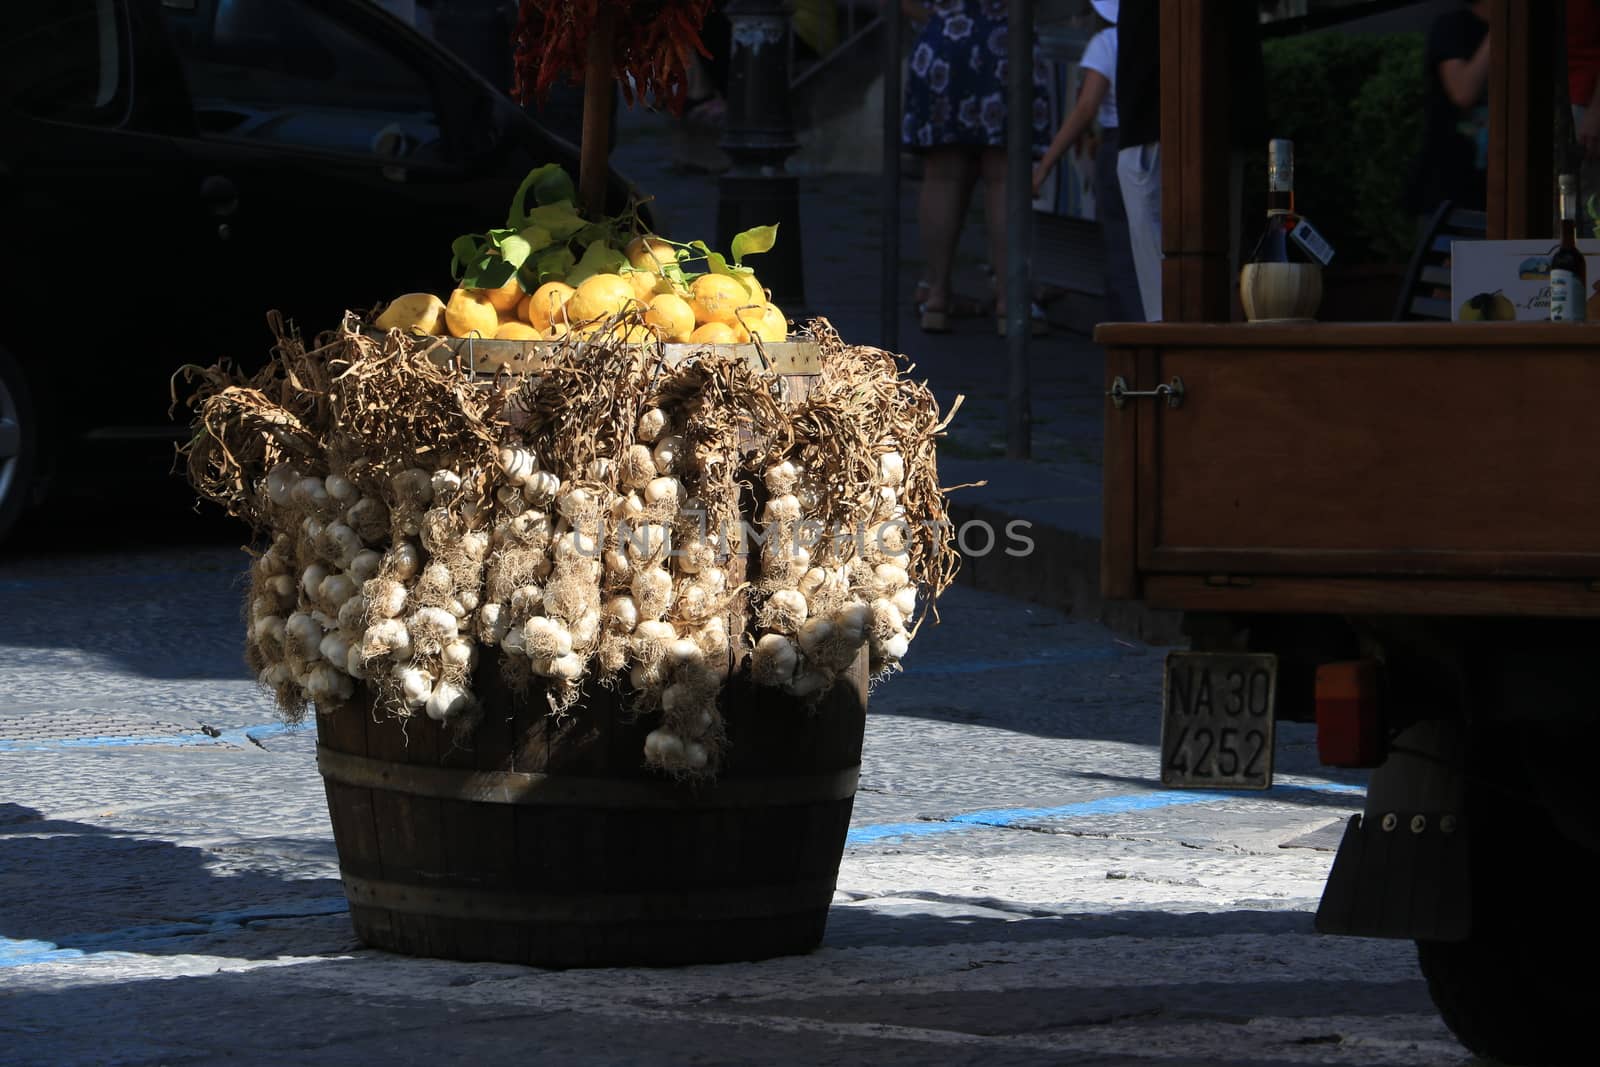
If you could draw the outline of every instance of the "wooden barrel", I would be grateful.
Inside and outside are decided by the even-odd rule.
[[[682,784],[645,768],[642,751],[649,719],[629,721],[621,700],[607,689],[593,689],[566,720],[551,718],[541,696],[520,702],[498,684],[491,662],[477,676],[488,714],[466,747],[454,747],[450,731],[423,717],[404,722],[355,705],[318,718],[319,755],[344,883],[357,936],[367,945],[412,955],[525,963],[551,967],[685,964],[758,959],[813,950],[821,939],[849,824],[861,755],[866,702],[864,657],[812,712],[785,695],[733,678],[722,695],[728,735],[727,761],[714,786]]]
[[[456,743],[452,730],[421,716],[399,721],[358,702],[317,720],[318,751],[345,889],[357,935],[366,945],[412,955],[562,967],[684,964],[758,959],[811,951],[822,938],[849,823],[861,757],[866,705],[866,652],[813,709],[736,671],[719,698],[727,734],[724,763],[714,785],[681,783],[644,766],[644,741],[657,716],[630,717],[624,696],[591,682],[569,716],[552,717],[541,689],[519,698],[500,681],[497,655],[486,655],[473,681],[486,716],[469,738]],[[795,345],[788,369],[794,394],[803,395],[816,347]]]

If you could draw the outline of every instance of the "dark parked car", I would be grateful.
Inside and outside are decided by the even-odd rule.
[[[365,308],[408,291],[448,292],[449,243],[459,234],[500,224],[512,193],[532,166],[558,161],[576,175],[577,149],[543,129],[507,96],[427,37],[367,0],[6,0],[0,16],[0,283],[8,313],[0,321],[0,539],[49,484],[105,485],[148,474],[171,481],[174,443],[188,435],[183,412],[169,420],[169,377],[183,363],[259,362],[271,345],[265,312],[279,309],[310,335],[334,326],[345,308]],[[630,190],[613,174],[609,209],[619,209]]]

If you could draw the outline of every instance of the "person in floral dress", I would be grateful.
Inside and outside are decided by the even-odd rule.
[[[902,146],[923,156],[923,178],[918,217],[929,273],[921,320],[922,329],[932,332],[946,331],[952,304],[951,275],[960,232],[972,194],[981,179],[989,250],[996,292],[995,314],[1004,333],[1006,270],[1005,214],[1008,54],[1007,0],[902,0],[902,7],[914,21],[926,17],[911,49],[904,95]],[[1044,90],[1046,82],[1035,50],[1029,58],[1033,68],[1032,155],[1038,158],[1048,137],[1050,114]]]

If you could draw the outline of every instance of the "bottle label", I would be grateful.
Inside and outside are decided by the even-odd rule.
[[[1555,269],[1550,272],[1550,320],[1564,322],[1585,321],[1585,295],[1581,284],[1574,271]]]
[[[1322,266],[1328,266],[1335,253],[1331,245],[1307,220],[1301,219],[1289,235],[1293,241]]]

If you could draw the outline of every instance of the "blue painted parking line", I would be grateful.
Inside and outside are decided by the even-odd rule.
[[[105,736],[32,740],[0,740],[0,753],[54,751],[64,749],[110,748],[160,746],[175,747],[214,747],[229,746],[240,747],[269,738],[313,729],[305,724],[270,723],[226,731],[215,737],[201,732],[163,735]]]
[[[1321,783],[1317,785],[1279,784],[1267,793],[1256,791],[1188,791],[1162,790],[1105,797],[1058,806],[981,810],[909,823],[884,824],[853,828],[847,835],[846,845],[862,845],[892,839],[964,831],[976,826],[1004,827],[1077,817],[1115,815],[1211,802],[1224,798],[1257,799],[1270,798],[1272,791],[1348,796],[1354,799],[1365,796],[1365,787],[1342,783]]]
[[[331,897],[274,905],[259,905],[198,916],[191,920],[132,927],[104,933],[77,935],[70,938],[71,948],[50,941],[11,939],[0,935],[0,968],[80,960],[127,958],[136,955],[137,944],[241,929],[250,923],[279,919],[315,918],[347,913],[348,905],[344,897]]]

